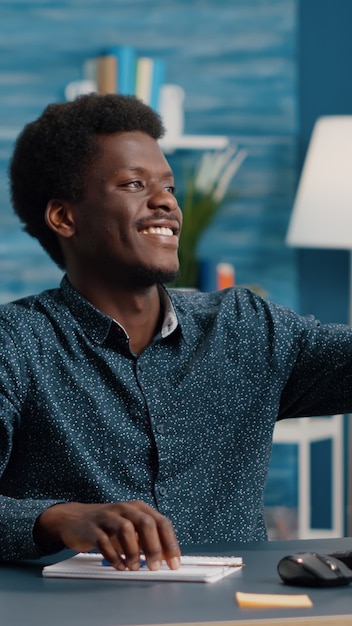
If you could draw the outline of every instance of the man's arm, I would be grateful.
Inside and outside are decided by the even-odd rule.
[[[321,325],[316,321],[302,338],[294,365],[282,393],[279,418],[324,415],[342,413],[348,413],[352,411],[352,330],[346,326],[335,324],[329,324]]]
[[[139,570],[140,562],[140,551],[144,552],[148,567],[152,570],[159,569],[163,558],[171,569],[177,569],[180,564],[180,549],[171,522],[165,517],[146,504],[140,501],[126,502],[102,504],[84,504],[75,502],[57,504],[47,509],[38,517],[34,529],[34,539],[37,545],[45,551],[50,550],[50,546],[61,542],[65,546],[76,551],[87,551],[96,547],[115,569],[123,569],[127,566],[131,570]]]
[[[131,569],[139,567],[139,556],[141,549],[145,553],[150,569],[157,569],[162,559],[166,560],[171,568],[178,568],[180,551],[171,522],[144,502],[123,502],[111,504],[84,504],[76,502],[67,502],[67,497],[41,498],[37,492],[35,498],[27,488],[28,497],[20,496],[0,495],[0,560],[9,560],[31,558],[38,558],[44,554],[55,553],[66,547],[79,551],[97,548],[114,567],[124,568],[126,564]],[[22,342],[14,340],[2,327],[0,341],[0,387],[0,479],[4,494],[14,493],[9,462],[14,452],[14,441],[22,427],[22,414],[30,391],[27,386],[32,377],[27,372],[23,357]],[[34,482],[36,469],[31,475]],[[120,557],[124,553],[126,562]],[[33,436],[36,431],[33,423]]]

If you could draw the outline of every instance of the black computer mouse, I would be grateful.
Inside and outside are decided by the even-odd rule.
[[[279,575],[286,584],[298,586],[321,587],[329,587],[347,585],[352,581],[352,571],[340,560],[331,555],[312,553],[301,553],[293,554],[283,557],[279,562],[277,568]]]

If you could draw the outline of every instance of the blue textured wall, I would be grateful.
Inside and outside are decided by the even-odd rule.
[[[352,115],[352,83],[351,78],[352,44],[351,32],[352,16],[352,0],[299,0],[298,5],[299,23],[298,36],[300,53],[298,57],[298,107],[300,119],[298,141],[300,162],[302,163],[316,117],[324,115]],[[346,323],[350,321],[350,293],[351,285],[349,252],[337,250],[311,250],[307,249],[298,251],[298,277],[300,289],[300,307],[303,313],[312,312],[324,322],[333,321]],[[351,420],[346,417],[345,421],[346,519],[347,535],[352,535],[352,465],[351,461],[352,439]],[[325,481],[315,474],[314,495],[314,505],[322,510],[326,501],[326,490]],[[314,33],[314,45],[312,45],[312,33]]]
[[[351,78],[352,44],[351,30],[352,18],[352,0],[299,0],[298,11],[300,16],[298,33],[299,43],[298,68],[298,108],[300,120],[298,138],[299,159],[300,165],[303,160],[316,119],[323,115],[352,115],[352,83]],[[298,277],[300,288],[300,307],[303,312],[312,312],[323,321],[335,321],[345,323],[349,321],[349,255],[347,251],[335,250],[311,250],[307,249],[298,251]],[[327,284],[329,288],[329,295],[327,298],[326,290]],[[312,32],[314,32],[314,45],[312,45]]]
[[[63,100],[65,84],[81,78],[84,60],[99,53],[106,46],[125,44],[134,45],[139,53],[164,57],[167,63],[167,81],[181,85],[186,90],[185,123],[187,133],[226,134],[237,144],[248,148],[249,154],[232,186],[239,198],[225,203],[214,224],[203,237],[199,249],[200,258],[231,261],[235,264],[238,283],[258,284],[273,300],[294,307],[296,303],[295,270],[291,251],[285,248],[284,239],[296,181],[296,99],[296,0],[173,0],[172,4],[160,0],[21,0],[1,0],[0,8],[0,302],[55,284],[60,274],[35,242],[22,233],[11,211],[7,190],[6,169],[14,138],[25,123],[35,118],[49,102]],[[177,173],[188,159],[196,159],[197,155],[180,152],[170,158]]]

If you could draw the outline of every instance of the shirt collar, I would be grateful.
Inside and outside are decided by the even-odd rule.
[[[107,337],[113,324],[117,324],[120,328],[124,330],[122,326],[111,318],[97,309],[78,292],[70,283],[66,274],[61,281],[61,288],[66,302],[74,316],[79,322],[87,335],[94,341],[101,344]],[[159,289],[161,301],[164,311],[164,316],[161,331],[162,338],[168,337],[178,327],[178,319],[174,307],[168,294],[164,288]]]
[[[164,309],[164,317],[161,330],[161,335],[163,339],[168,336],[178,327],[178,321],[176,313],[170,298],[167,292],[162,288],[160,288],[159,291],[161,302]]]
[[[61,281],[61,287],[64,299],[74,317],[80,324],[86,334],[96,343],[103,343],[107,337],[114,322],[111,318],[97,309],[78,292],[71,284],[66,274]]]

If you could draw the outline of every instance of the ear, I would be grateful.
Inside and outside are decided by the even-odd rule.
[[[45,214],[45,220],[48,227],[58,235],[65,238],[71,238],[75,233],[75,225],[73,212],[70,203],[56,199],[52,199],[48,202]]]

